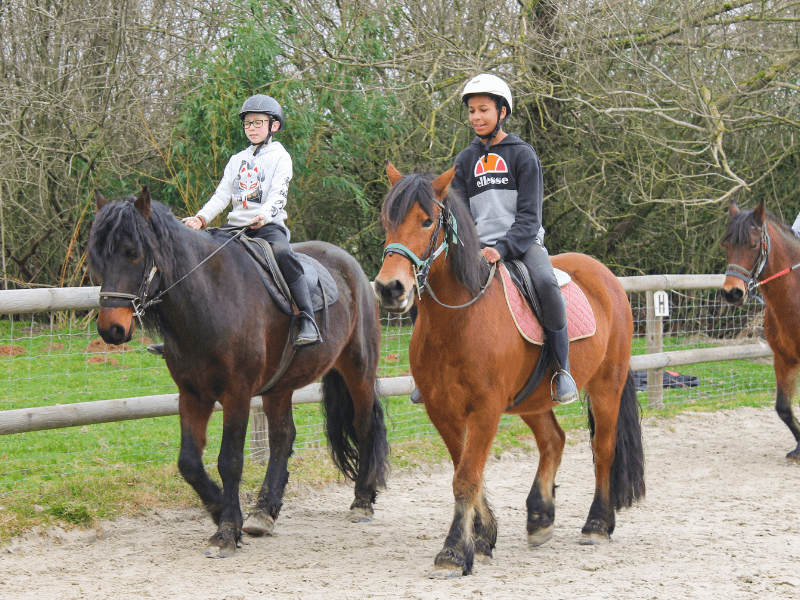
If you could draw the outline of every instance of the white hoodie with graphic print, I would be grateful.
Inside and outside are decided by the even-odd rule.
[[[292,158],[280,142],[271,141],[260,149],[257,155],[253,154],[253,145],[231,157],[225,168],[223,176],[214,194],[197,214],[209,223],[231,204],[233,208],[228,215],[228,223],[235,226],[247,226],[259,215],[263,215],[266,223],[274,223],[280,226],[290,235],[285,223],[287,216],[285,209],[290,181],[293,175]]]

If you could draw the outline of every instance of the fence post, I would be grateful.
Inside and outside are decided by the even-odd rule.
[[[654,290],[646,290],[646,350],[648,354],[659,353],[663,352],[663,330],[662,317],[657,317],[655,313]],[[660,368],[656,369],[649,369],[647,373],[647,392],[648,406],[655,408],[661,408],[664,406],[663,399],[663,369]]]

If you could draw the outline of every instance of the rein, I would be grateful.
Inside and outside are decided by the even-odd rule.
[[[130,304],[134,310],[134,315],[142,326],[142,319],[146,310],[151,306],[161,302],[165,294],[185,279],[225,247],[229,243],[239,238],[244,232],[246,228],[242,228],[235,234],[174,283],[148,300],[149,287],[158,271],[157,267],[153,262],[144,277],[137,294],[130,294],[118,292],[105,292],[101,291],[99,295],[101,307],[116,307]]]
[[[456,220],[450,212],[445,210],[443,203],[433,200],[441,209],[435,228],[425,251],[420,258],[405,245],[398,243],[388,243],[384,250],[384,259],[396,252],[410,261],[414,269],[416,285],[419,297],[421,298],[423,290],[427,291],[433,300],[442,307],[454,309],[464,308],[476,302],[484,293],[494,276],[496,269],[496,263],[492,264],[487,279],[476,296],[466,303],[459,305],[449,305],[442,302],[437,298],[427,279],[432,262],[443,253],[446,257],[450,243],[458,242],[463,244],[458,236]],[[434,249],[436,239],[443,227],[446,232],[440,246]]]

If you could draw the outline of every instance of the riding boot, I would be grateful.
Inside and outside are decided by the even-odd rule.
[[[576,384],[570,373],[569,356],[569,339],[566,325],[558,330],[545,329],[545,333],[552,352],[551,356],[555,359],[553,367],[554,373],[551,383],[551,391],[554,400],[561,404],[568,404],[578,399],[578,392]]]
[[[163,342],[158,344],[152,344],[147,346],[147,351],[155,355],[159,356],[163,356],[164,350],[164,346]]]
[[[314,319],[314,313],[311,298],[305,281],[301,278],[294,283],[289,285],[290,292],[299,312],[298,316],[299,322],[299,330],[293,343],[295,347],[315,344],[323,342],[321,336]]]

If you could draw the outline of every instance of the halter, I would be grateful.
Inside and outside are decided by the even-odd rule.
[[[465,304],[453,306],[442,303],[435,295],[427,280],[430,268],[434,260],[443,253],[446,257],[450,244],[456,242],[463,243],[458,236],[456,219],[450,211],[446,210],[442,203],[434,199],[435,204],[441,208],[436,225],[425,252],[419,257],[405,245],[398,243],[388,243],[384,250],[384,259],[396,252],[410,261],[413,265],[418,295],[421,299],[423,289],[428,292],[432,299],[443,307],[456,309],[466,307],[477,301],[484,292],[495,273],[496,264],[493,264],[486,282],[476,296]],[[445,233],[440,245],[434,249],[439,233],[444,227]]]
[[[734,276],[744,281],[747,286],[749,292],[758,287],[765,282],[757,283],[756,280],[765,267],[768,259],[771,248],[771,241],[768,232],[767,223],[765,219],[761,229],[761,234],[759,258],[750,271],[739,265],[735,264],[728,264],[725,273],[726,276]]]
[[[181,282],[232,241],[238,239],[246,229],[242,227],[238,232],[221,245],[182,277],[171,285],[148,300],[149,288],[158,270],[157,266],[151,260],[150,269],[146,271],[137,293],[133,294],[118,292],[99,292],[99,303],[101,307],[124,307],[130,304],[133,308],[133,313],[143,327],[142,319],[147,309],[151,306],[161,302],[165,294]]]

